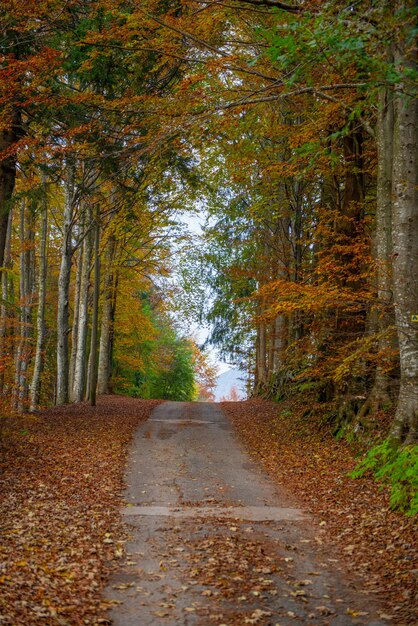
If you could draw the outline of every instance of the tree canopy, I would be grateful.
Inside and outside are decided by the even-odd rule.
[[[172,324],[180,309],[163,279],[172,273],[183,236],[177,216],[201,206],[208,218],[201,239],[196,236],[183,263],[184,289],[195,315],[210,322],[212,342],[232,361],[246,367],[254,394],[280,399],[294,393],[308,393],[316,409],[334,423],[336,432],[365,430],[377,414],[395,407],[389,439],[410,444],[418,438],[418,294],[414,269],[418,262],[416,51],[415,2],[309,0],[284,3],[273,0],[237,0],[211,3],[194,0],[129,2],[46,0],[18,5],[4,1],[1,8],[0,135],[1,396],[3,405],[21,411],[43,405],[73,401],[121,387],[154,396],[190,399],[195,395],[196,348]]]

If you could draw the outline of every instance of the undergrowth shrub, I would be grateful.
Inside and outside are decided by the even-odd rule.
[[[418,514],[418,445],[411,445],[403,447],[398,447],[387,439],[370,449],[350,475],[354,478],[360,478],[368,472],[372,473],[375,479],[385,485],[390,485],[390,505],[392,509],[400,510],[409,515]]]

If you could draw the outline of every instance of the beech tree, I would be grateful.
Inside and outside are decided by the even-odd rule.
[[[416,94],[409,93],[406,78],[395,84],[394,101],[392,193],[393,285],[396,321],[400,353],[400,367],[401,371],[400,388],[396,416],[391,434],[397,439],[415,443],[418,439],[418,324],[413,321],[418,307],[418,293],[415,270],[418,260],[418,128],[418,108]],[[401,30],[399,39],[394,43],[394,64],[406,75],[417,76],[417,59],[411,36],[411,26],[408,22]],[[396,3],[395,10],[403,9],[403,3]]]
[[[245,90],[240,90],[241,82],[215,82],[222,118],[215,114],[212,136],[222,147],[230,177],[241,182],[242,193],[253,195],[249,202],[248,237],[253,240],[253,253],[262,258],[255,317],[255,388],[257,393],[272,393],[272,386],[282,390],[281,378],[291,377],[297,386],[319,385],[321,397],[337,399],[337,425],[352,421],[361,426],[367,413],[396,400],[397,374],[396,344],[390,334],[393,305],[397,313],[396,324],[399,346],[407,346],[398,353],[407,384],[401,384],[393,437],[410,442],[416,439],[416,396],[414,390],[415,334],[411,311],[416,291],[407,277],[406,254],[414,254],[417,248],[413,205],[416,146],[411,138],[416,136],[416,71],[413,40],[414,7],[412,2],[394,7],[384,2],[372,6],[331,3],[323,6],[298,3],[293,6],[260,1],[250,3],[282,10],[248,20],[244,26],[235,15],[234,27],[248,38],[240,57],[247,60],[253,51],[252,73],[245,74]],[[285,186],[285,199],[269,205],[281,215],[287,202],[290,214],[283,233],[290,246],[284,265],[287,271],[278,281],[271,277],[268,257],[277,246],[270,241],[264,251],[258,247],[253,229],[265,223],[262,206],[272,194],[272,186],[266,186],[265,146],[248,149],[244,138],[255,117],[265,120],[270,102],[283,112],[278,134],[287,148],[276,156],[274,184]],[[252,264],[236,265],[229,248],[235,242],[232,234],[223,253],[229,256],[228,280],[237,300],[242,273],[255,278]],[[288,347],[281,359],[274,356],[274,324],[282,325],[286,319]],[[257,170],[264,179],[266,201],[260,201],[255,181]],[[217,211],[233,217],[235,230],[239,227],[230,202],[218,205]],[[230,295],[222,313],[225,324],[232,314],[227,310],[236,307]],[[370,238],[368,216],[374,213],[375,245]],[[401,223],[399,209],[409,203],[409,219]],[[269,375],[275,361],[287,365],[281,373]],[[377,279],[377,293],[369,287]],[[216,238],[223,247],[224,233]],[[377,170],[372,165],[376,148]],[[212,247],[213,230],[207,232]],[[407,365],[404,354],[413,355]],[[403,296],[400,287],[408,284]],[[274,142],[270,130],[267,141]],[[248,171],[238,171],[244,164]]]
[[[45,324],[46,287],[47,271],[47,253],[48,231],[48,198],[46,184],[46,178],[43,173],[41,182],[42,188],[41,221],[39,241],[39,261],[38,284],[38,302],[36,320],[36,345],[32,379],[30,387],[30,410],[34,411],[40,403],[40,394],[41,380],[44,363],[45,333],[46,333]]]
[[[254,393],[280,399],[290,393],[309,392],[331,417],[336,430],[367,428],[368,419],[392,403],[398,407],[390,437],[404,444],[417,438],[417,292],[414,281],[417,247],[416,182],[416,95],[415,2],[328,2],[260,0],[208,4],[147,1],[141,5],[101,0],[93,4],[49,2],[17,8],[7,1],[2,10],[0,218],[0,265],[2,272],[0,343],[3,400],[21,410],[28,405],[29,379],[31,408],[43,400],[61,403],[112,390],[117,358],[129,342],[118,317],[128,279],[134,286],[128,296],[134,300],[170,271],[168,239],[176,235],[175,214],[198,200],[207,206],[210,219],[205,230],[205,249],[198,250],[199,272],[210,286],[212,299],[202,305],[212,326],[212,341],[250,372]],[[43,172],[44,182],[26,180]],[[156,330],[144,322],[144,333]]]

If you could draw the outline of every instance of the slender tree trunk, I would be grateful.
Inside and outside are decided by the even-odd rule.
[[[88,304],[90,280],[90,274],[92,239],[92,219],[90,205],[89,194],[94,190],[98,175],[97,167],[92,163],[89,168],[84,162],[82,169],[83,174],[82,185],[85,195],[81,212],[81,217],[78,261],[77,265],[72,332],[72,347],[70,359],[69,385],[71,401],[82,401],[84,390],[89,388],[89,383],[85,381],[90,368],[86,367],[87,353],[88,319]],[[77,354],[80,348],[82,353]]]
[[[259,351],[260,335],[259,327],[257,324],[256,331],[254,357],[255,362],[254,371],[254,385],[252,391],[255,396],[257,396],[259,389],[259,381],[258,377],[259,371],[259,363],[260,349]]]
[[[289,217],[280,217],[278,223],[277,238],[277,242],[279,253],[277,267],[274,275],[281,279],[290,280],[289,270],[292,264],[291,256],[292,248],[289,234],[291,229]],[[276,317],[274,321],[275,328],[274,335],[274,373],[278,373],[284,364],[284,353],[288,346],[289,334],[289,316],[280,315]],[[286,202],[286,195],[283,194],[282,202]]]
[[[380,337],[378,343],[379,354],[387,355],[393,345],[390,338],[384,334],[390,324],[392,303],[392,282],[391,271],[392,249],[392,172],[393,150],[393,93],[387,88],[381,90],[380,96],[377,131],[378,170],[377,181],[376,236],[377,276],[379,311],[377,326]],[[381,406],[390,404],[388,372],[383,363],[378,363],[376,370],[374,387],[372,391],[371,410],[375,411]]]
[[[84,234],[81,277],[80,286],[79,297],[77,333],[77,343],[74,374],[74,380],[72,396],[73,401],[78,402],[82,401],[85,388],[87,352],[88,314],[91,256],[92,248],[91,225],[91,209],[86,210],[86,221],[85,225],[86,231]]]
[[[274,362],[275,340],[275,325],[274,321],[269,324],[268,331],[268,346],[267,369],[267,375],[269,382],[274,374]]]
[[[94,281],[93,304],[92,320],[90,361],[91,367],[89,379],[90,385],[89,394],[90,404],[95,407],[96,404],[96,392],[98,376],[97,340],[98,336],[98,314],[100,291],[100,256],[99,252],[100,238],[100,220],[99,209],[97,208],[95,217],[94,252]]]
[[[400,367],[401,371],[400,388],[396,414],[390,435],[396,440],[411,443],[418,440],[418,322],[414,320],[418,314],[418,296],[417,279],[418,255],[418,100],[403,92],[403,85],[398,85],[395,94],[394,143],[393,154],[393,206],[392,221],[393,243],[393,285],[396,322],[400,352]],[[395,52],[395,63],[399,66],[405,65],[417,71],[416,51],[411,61],[407,61],[400,46]]]
[[[265,323],[260,323],[258,330],[258,357],[257,361],[258,365],[257,379],[258,383],[258,389],[260,390],[264,389],[264,387],[266,380],[266,350],[267,346],[266,337],[266,327]]]
[[[69,371],[69,389],[72,390],[74,383],[75,367],[77,351],[78,337],[79,309],[82,268],[83,252],[83,246],[79,246],[76,274],[74,295],[73,318],[71,337],[71,349]]]
[[[69,311],[69,290],[71,271],[71,266],[73,251],[71,238],[74,203],[74,188],[75,180],[74,165],[67,166],[67,174],[68,178],[65,182],[65,199],[63,233],[63,238],[61,252],[61,260],[58,284],[57,340],[57,379],[56,404],[59,405],[67,403],[69,398],[69,366],[68,359]]]
[[[17,411],[18,407],[19,381],[20,377],[21,359],[23,335],[24,315],[25,282],[24,278],[25,268],[25,255],[24,251],[25,241],[25,202],[23,199],[20,204],[19,217],[19,242],[20,246],[19,255],[19,339],[15,350],[14,385],[12,395],[12,409]]]
[[[8,305],[9,299],[9,275],[7,270],[11,268],[11,235],[13,216],[13,211],[10,211],[8,217],[8,224],[4,260],[4,266],[6,271],[1,272],[1,300],[2,298],[0,309],[0,394],[4,394],[4,386],[5,384],[4,373],[9,357],[9,353],[10,347],[7,346],[8,323],[9,315]]]
[[[33,374],[31,383],[30,396],[30,410],[34,412],[39,404],[41,384],[41,377],[43,369],[45,338],[45,312],[46,290],[47,264],[48,217],[48,208],[46,192],[46,185],[44,179],[43,186],[43,191],[44,195],[43,202],[43,208],[41,220],[41,225],[39,249],[39,273],[38,296],[38,304],[36,321],[37,335]]]
[[[14,406],[19,412],[23,412],[27,407],[28,393],[29,389],[28,378],[28,371],[30,356],[30,349],[29,340],[32,330],[31,308],[33,292],[33,286],[32,282],[33,274],[31,270],[32,252],[33,239],[34,235],[33,222],[33,210],[27,206],[26,202],[22,202],[20,212],[20,225],[19,229],[20,237],[20,272],[19,283],[20,305],[20,337],[16,352]]]
[[[115,329],[115,320],[117,303],[118,289],[119,277],[119,273],[116,269],[115,274],[113,290],[112,298],[111,321],[110,345],[109,348],[109,368],[108,391],[110,393],[112,393],[112,383],[111,385],[113,370],[113,360]]]
[[[274,372],[277,373],[283,365],[283,354],[287,347],[287,343],[286,341],[288,333],[287,332],[287,325],[286,320],[284,316],[277,316],[274,323],[275,328],[274,333]]]
[[[97,390],[98,394],[104,394],[109,393],[109,383],[111,372],[111,360],[114,314],[113,306],[114,296],[114,270],[113,266],[116,242],[113,237],[110,237],[107,245],[106,264],[106,272],[103,282],[104,288],[102,312],[102,318],[100,340]]]

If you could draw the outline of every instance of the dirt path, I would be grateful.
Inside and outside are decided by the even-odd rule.
[[[138,431],[131,451],[127,474],[126,506],[122,513],[130,529],[127,558],[106,589],[105,598],[118,602],[109,613],[114,626],[237,625],[252,624],[290,626],[295,624],[345,626],[356,624],[383,626],[386,622],[378,618],[371,601],[351,575],[342,572],[336,555],[324,543],[324,531],[295,506],[287,494],[280,492],[249,458],[237,441],[224,414],[213,404],[166,403],[157,407],[150,418]]]

